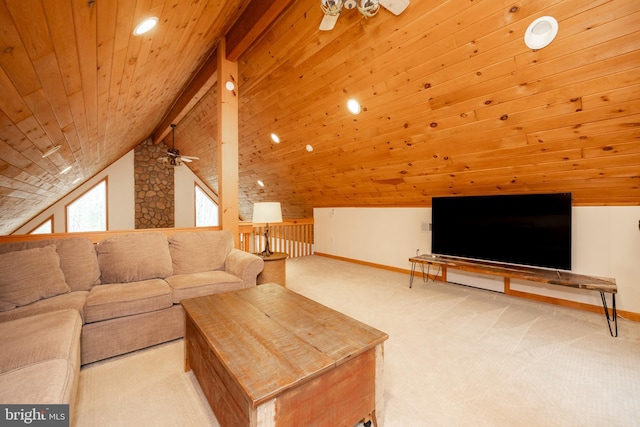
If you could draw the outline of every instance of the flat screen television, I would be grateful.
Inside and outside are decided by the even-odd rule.
[[[550,194],[438,197],[432,198],[432,254],[442,255],[564,270],[571,270],[571,217],[572,200],[571,193],[556,193]]]

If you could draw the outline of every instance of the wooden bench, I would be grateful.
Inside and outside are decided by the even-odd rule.
[[[598,291],[600,294],[605,315],[611,336],[618,337],[616,302],[615,298],[617,291],[616,279],[582,275],[569,272],[539,268],[495,263],[488,261],[462,259],[451,257],[427,254],[409,258],[411,263],[410,288],[412,287],[416,266],[420,264],[424,278],[428,281],[430,265],[437,266],[442,273],[442,280],[447,281],[446,274],[448,268],[458,270],[499,276],[505,278],[505,285],[509,286],[507,281],[511,278],[562,286]],[[612,302],[612,315],[609,314],[605,293],[611,294]],[[424,264],[428,267],[427,272],[424,271]],[[612,330],[612,321],[615,326]]]

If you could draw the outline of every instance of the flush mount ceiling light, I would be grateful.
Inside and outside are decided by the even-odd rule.
[[[550,16],[544,16],[535,20],[530,24],[525,33],[524,39],[527,46],[528,47],[535,50],[544,48],[552,42],[556,36],[558,31],[558,23],[556,19]]]
[[[313,146],[309,144],[307,144],[305,148],[306,148],[306,151],[311,152],[313,151]]]
[[[233,75],[230,74],[226,80],[225,84],[225,88],[229,91],[234,91],[236,87],[235,79]]]
[[[349,99],[347,102],[347,107],[350,112],[355,115],[359,114],[362,111],[360,103],[357,100],[353,99]]]
[[[155,27],[158,21],[158,17],[150,17],[145,19],[136,26],[133,32],[134,36],[138,36],[146,33]]]
[[[271,140],[275,143],[277,144],[280,143],[280,138],[275,133],[271,133],[270,136]]]
[[[263,181],[259,180],[257,180],[257,184],[262,187],[264,187],[264,185],[265,185]]]

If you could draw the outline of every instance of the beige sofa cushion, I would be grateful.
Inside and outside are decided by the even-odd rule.
[[[88,291],[73,291],[68,293],[40,300],[28,305],[16,308],[12,310],[0,313],[0,323],[45,313],[67,309],[73,309],[79,312],[82,318],[84,305],[89,293]]]
[[[68,309],[29,317],[16,320],[10,322],[0,323],[0,340],[3,344],[3,349],[0,353],[0,374],[26,365],[39,363],[51,359],[67,359],[74,355],[74,349],[79,348],[82,323],[78,311]]]
[[[100,283],[100,273],[96,251],[93,242],[86,238],[76,237],[71,238],[59,239],[50,239],[0,244],[0,254],[15,251],[20,251],[28,249],[39,248],[52,245],[56,247],[56,250],[60,259],[60,268],[64,274],[66,283],[72,291],[81,291],[88,290],[94,285]]]
[[[177,304],[184,299],[192,298],[207,295],[240,289],[244,287],[243,281],[238,277],[222,271],[209,271],[203,272],[172,276],[166,279],[173,291],[173,302]]]
[[[84,321],[89,323],[164,309],[173,306],[171,291],[169,286],[163,279],[153,279],[138,282],[110,284],[95,286],[89,294],[84,307]]]
[[[173,274],[176,275],[224,269],[227,256],[233,248],[234,243],[232,234],[227,231],[208,231],[204,232],[190,232],[176,233],[169,238],[169,248],[173,265]]]
[[[164,278],[172,275],[172,263],[166,236],[159,232],[149,232],[145,233],[134,233],[108,238],[97,244],[97,251],[99,264],[102,275],[102,283],[122,283],[133,282],[156,278]]]
[[[79,377],[80,361],[80,341],[82,324],[77,311],[69,309],[24,318],[0,324],[0,340],[3,344],[3,349],[0,353],[0,403],[49,403],[53,404],[66,403],[73,403],[73,398]]]
[[[65,277],[60,267],[60,260],[54,246],[48,246],[43,248],[35,248],[22,251],[10,252],[0,255],[0,306],[0,310],[5,311],[12,308],[26,305],[44,298],[51,297],[69,292],[70,288],[65,281]]]
[[[47,404],[71,404],[75,387],[74,382],[78,382],[74,369],[69,361],[65,359],[52,359],[25,366],[0,375],[0,401],[4,404],[24,404],[25,402]]]

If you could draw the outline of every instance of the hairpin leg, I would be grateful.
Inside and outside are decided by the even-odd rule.
[[[612,292],[612,318],[610,317],[608,309],[605,295],[603,291],[600,291],[602,301],[605,315],[608,325],[610,333],[612,337],[617,337],[618,335],[617,315],[616,302],[615,298],[616,294]],[[611,322],[613,321],[614,326],[614,330],[612,330]],[[615,329],[615,334],[613,333]]]

